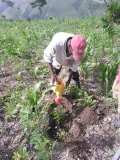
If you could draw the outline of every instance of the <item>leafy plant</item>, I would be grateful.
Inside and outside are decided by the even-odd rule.
[[[113,38],[114,34],[115,34],[113,22],[108,19],[107,17],[103,17],[102,19],[103,25],[103,27],[108,34],[110,38]]]
[[[108,13],[106,13],[109,20],[113,21],[115,23],[120,23],[120,2],[116,0],[111,0],[110,2],[106,2],[107,7],[107,11],[106,12]]]
[[[107,5],[106,14],[102,19],[103,27],[108,34],[112,41],[112,45],[114,44],[114,40],[115,30],[114,23],[120,23],[120,3],[117,1],[112,1],[109,3],[106,2]]]
[[[37,152],[37,158],[41,160],[49,160],[51,153],[52,144],[50,140],[39,132],[38,130],[37,132],[37,129],[33,131],[31,136],[30,139],[30,143],[33,144],[34,144],[36,152]]]
[[[25,147],[21,147],[15,151],[12,157],[12,160],[25,160],[29,159],[28,153],[26,148]]]
[[[10,89],[10,94],[8,98],[6,100],[5,105],[6,107],[5,108],[6,118],[10,118],[11,117],[15,115],[13,114],[16,114],[21,106],[19,102],[20,102],[21,93],[21,89],[17,88],[19,89],[11,90]]]
[[[115,77],[119,62],[118,60],[118,62],[114,61],[112,63],[108,63],[102,64],[99,65],[99,70],[100,78],[105,89],[105,94],[106,96],[109,95],[109,91],[111,90],[111,87]]]
[[[64,118],[65,110],[63,106],[59,106],[59,110],[57,107],[57,105],[51,112],[50,114],[52,117],[58,124],[61,123]]]
[[[20,118],[20,120],[27,138],[28,139],[30,144],[33,144],[35,149],[36,155],[39,158],[37,159],[45,160],[49,159],[50,153],[50,149],[49,149],[45,147],[49,146],[51,147],[52,143],[51,142],[46,135],[44,131],[45,129],[45,125],[47,125],[48,121],[47,123],[46,115],[48,108],[48,104],[44,104],[44,98],[49,89],[44,90],[44,92],[40,90],[43,83],[38,83],[31,89],[27,90],[26,96],[25,96],[23,101],[21,105],[22,105],[19,116]],[[34,111],[33,109],[34,107]]]
[[[68,88],[70,89],[67,90],[67,94],[71,96],[73,99],[77,99],[82,105],[82,106],[86,107],[87,106],[93,106],[95,103],[95,101],[94,101],[92,96],[88,94],[85,90],[77,88],[76,86],[72,86]]]
[[[93,106],[95,106],[93,105],[97,102],[94,100],[93,101],[93,96],[88,94],[87,91],[82,90],[81,89],[79,94],[80,96],[78,100],[82,105],[83,107],[90,106],[88,107]]]

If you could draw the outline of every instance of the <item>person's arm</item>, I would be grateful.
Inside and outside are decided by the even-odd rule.
[[[57,82],[57,76],[53,66],[52,63],[48,63],[48,66],[51,73],[52,78],[52,82],[53,84],[56,80]]]
[[[53,76],[55,73],[54,68],[52,64],[53,63],[48,63],[48,66],[51,73]]]
[[[52,64],[53,62],[53,58],[55,54],[56,50],[55,52],[56,47],[56,43],[55,43],[52,41],[51,41],[48,46],[44,51],[44,59],[47,64],[48,64],[48,68],[49,68],[52,78],[52,83],[54,83],[57,78],[57,76],[55,72],[55,70]]]

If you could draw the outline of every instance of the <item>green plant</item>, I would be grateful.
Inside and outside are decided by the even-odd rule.
[[[17,88],[9,91],[10,92],[8,98],[6,98],[5,107],[6,118],[9,118],[13,116],[14,118],[15,115],[13,114],[16,114],[21,106],[20,104],[21,90],[22,89]]]
[[[33,131],[30,137],[30,143],[33,144],[34,144],[37,155],[37,158],[41,160],[49,160],[49,159],[51,155],[52,144],[50,140],[46,137],[44,136],[46,135],[42,135],[37,129],[36,127],[36,130]]]
[[[79,96],[80,92],[80,89],[74,85],[72,85],[68,87],[66,93],[67,91],[67,93],[71,98],[75,99],[79,98],[80,94]]]
[[[12,160],[25,160],[29,159],[29,156],[26,148],[25,147],[21,147],[19,148],[13,153]]]
[[[93,101],[93,96],[88,94],[87,91],[83,90],[81,90],[79,95],[80,95],[79,99],[78,100],[81,104],[83,107],[90,106],[88,107],[93,106],[95,106],[93,105],[97,102],[94,100]]]
[[[108,19],[114,22],[115,23],[120,23],[120,2],[116,0],[112,0],[107,6],[107,13]]]
[[[67,91],[67,94],[71,96],[73,99],[77,99],[82,105],[84,107],[89,106],[93,106],[95,103],[94,99],[93,101],[93,96],[88,94],[84,89],[80,89],[75,86],[72,86],[70,87],[69,88]]]
[[[45,104],[44,100],[46,93],[50,90],[48,89],[44,90],[44,93],[42,88],[42,92],[41,90],[41,86],[43,85],[42,81],[41,84],[39,81],[34,87],[27,90],[25,95],[21,104],[22,106],[19,113],[20,121],[23,127],[23,129],[25,133],[29,143],[34,145],[35,150],[37,158],[42,160],[46,160],[49,159],[50,153],[50,148],[52,144],[50,140],[48,138],[45,133],[45,127],[48,123],[47,116],[47,112],[49,105],[47,104]]]
[[[108,19],[107,17],[103,17],[102,20],[103,25],[103,29],[105,29],[105,30],[108,34],[110,38],[113,38],[114,34],[115,34],[113,22]]]
[[[57,132],[57,136],[58,136],[60,140],[65,141],[68,136],[68,132],[65,131],[65,129],[59,129],[58,134]]]
[[[109,91],[111,90],[111,87],[115,77],[117,70],[119,62],[118,60],[118,62],[113,60],[111,63],[100,64],[99,67],[99,75],[105,90],[105,94],[106,96],[109,95]]]
[[[111,1],[111,2],[107,4],[106,15],[102,18],[103,28],[108,34],[110,39],[112,40],[112,46],[114,43],[114,37],[116,33],[115,34],[115,30],[114,23],[120,23],[120,3],[117,1]]]
[[[64,106],[59,106],[59,110],[57,107],[57,106],[53,109],[55,110],[52,110],[50,114],[52,117],[58,124],[61,123],[64,118],[65,111]]]

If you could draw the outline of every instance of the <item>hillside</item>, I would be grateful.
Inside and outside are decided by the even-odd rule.
[[[119,25],[114,25],[115,33],[112,38],[109,35],[102,27],[102,23],[100,19],[91,17],[92,18],[80,19],[58,19],[22,21],[9,21],[1,20],[0,23],[0,100],[0,159],[3,160],[80,160],[111,160],[117,151],[119,157],[120,135],[120,118],[117,111],[118,107],[117,100],[113,99],[112,94],[112,85],[116,75],[118,66],[120,63],[120,57],[119,53],[120,47],[120,29]],[[43,53],[44,49],[48,44],[54,33],[55,33],[60,31],[74,33],[79,33],[85,35],[87,42],[86,55],[79,67],[81,89],[77,88],[72,82],[68,88],[65,88],[62,105],[56,105],[54,100],[55,96],[50,85],[50,73],[46,64],[43,60]]]
[[[34,8],[29,4],[32,2],[34,2],[34,0],[20,0],[22,1],[16,0],[8,0],[10,1],[4,0],[6,1],[0,0],[0,14],[2,17],[6,17],[8,19],[25,19],[42,18],[55,17],[59,17],[63,18],[68,17],[81,17],[96,16],[100,16],[104,14],[105,6],[105,4],[103,0],[74,0],[76,1],[68,0],[64,1],[64,0],[59,1],[57,0],[47,0],[47,5],[43,6],[42,10],[39,10],[38,7]]]

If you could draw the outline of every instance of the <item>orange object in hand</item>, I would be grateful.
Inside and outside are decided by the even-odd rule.
[[[62,103],[62,96],[64,92],[64,87],[65,89],[64,84],[62,80],[57,80],[55,83],[54,87],[53,85],[53,90],[56,95],[55,102],[57,105],[63,104]]]
[[[62,80],[58,80],[54,83],[56,84],[53,86],[53,90],[57,97],[58,96],[62,96],[62,95],[64,92],[64,84]]]
[[[61,105],[62,103],[62,97],[55,97],[55,102],[57,105]]]

